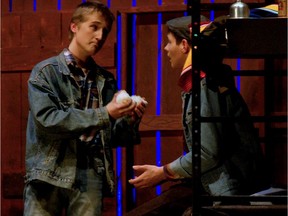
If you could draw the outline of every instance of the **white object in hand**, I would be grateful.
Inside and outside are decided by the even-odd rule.
[[[131,99],[138,104],[142,102],[146,105],[149,103],[141,97],[137,95],[133,95],[132,94]]]
[[[131,100],[131,98],[128,93],[124,90],[120,90],[120,91],[116,98],[116,102],[119,103],[125,103]]]

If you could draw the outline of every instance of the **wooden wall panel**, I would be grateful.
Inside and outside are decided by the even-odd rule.
[[[17,199],[5,200],[1,199],[1,204],[2,208],[1,209],[1,215],[4,216],[18,216],[23,215],[23,200],[21,199]]]
[[[12,1],[16,3],[17,2],[23,2],[23,11],[27,12],[35,10],[34,9],[34,4],[33,6],[34,2],[33,0],[29,0],[17,1],[13,0],[15,1]],[[15,9],[13,5],[13,7],[13,12]]]
[[[1,106],[1,112],[6,114],[1,116],[1,124],[6,127],[1,127],[1,135],[2,143],[1,141],[2,153],[2,171],[8,170],[10,171],[14,170],[19,170],[23,169],[23,163],[24,161],[22,149],[23,149],[24,145],[21,138],[23,128],[22,127],[22,112],[21,107],[22,97],[18,97],[23,94],[21,88],[22,84],[22,80],[21,82],[22,75],[18,73],[8,73],[1,76],[1,87],[6,90],[1,92],[1,97],[2,101]],[[19,86],[19,88],[16,87]]]
[[[4,13],[8,13],[10,8],[9,7],[9,1],[4,1],[2,0],[1,3],[1,15]]]
[[[162,0],[162,5],[177,5],[182,4],[180,5],[185,5],[185,1],[183,0]]]
[[[158,2],[160,1],[150,0],[140,1],[142,0],[138,1],[140,0],[136,1],[137,3],[137,7],[143,7],[148,6],[153,8],[154,7],[158,6]]]
[[[58,0],[48,0],[50,1],[44,0],[38,0],[36,1],[37,7],[37,11],[54,11],[54,12],[58,10]]]
[[[71,11],[62,11],[61,14],[61,48],[68,46],[69,42],[69,35],[68,37],[69,33],[68,32],[70,20],[73,12]]]
[[[60,45],[61,43],[61,15],[62,14],[53,12],[54,13],[41,13],[39,14],[40,30],[40,38],[41,48],[50,47],[56,47]]]
[[[20,28],[21,19],[20,15],[14,15],[10,13],[6,13],[2,15],[1,24],[1,48],[8,48],[13,47],[11,48],[15,49],[15,47],[19,47],[21,43],[21,26]]]
[[[33,47],[37,49],[41,46],[41,32],[40,19],[41,13],[36,13],[33,12],[29,13],[23,13],[21,16],[21,45],[24,47]]]
[[[24,167],[26,126],[28,110],[27,89],[27,81],[30,71],[35,64],[51,56],[56,55],[69,44],[68,37],[68,26],[72,12],[83,0],[61,0],[61,10],[57,1],[36,0],[34,5],[34,0],[6,0],[1,2],[2,19],[1,38],[1,123],[1,143],[2,189],[1,204],[2,202],[1,215],[21,215],[23,210],[23,203],[22,199]],[[142,143],[134,147],[134,154],[135,164],[156,164],[156,145],[155,130],[161,130],[161,163],[165,164],[173,160],[182,154],[181,106],[180,89],[177,85],[179,73],[172,70],[168,57],[164,49],[167,40],[165,22],[174,17],[182,16],[187,8],[183,0],[162,0],[162,6],[158,6],[158,1],[136,1],[136,7],[132,7],[132,0],[109,0],[111,8],[116,17],[118,11],[122,16],[122,59],[124,63],[122,70],[122,80],[123,88],[129,87],[131,78],[131,70],[132,58],[127,58],[127,52],[132,46],[132,41],[126,41],[132,29],[125,23],[132,12],[136,13],[136,31],[135,56],[136,62],[135,93],[145,97],[149,103],[146,113],[140,125],[140,131],[142,138]],[[264,78],[256,76],[244,76],[240,78],[241,92],[253,115],[262,115],[264,111]],[[103,49],[94,57],[97,63],[107,68],[116,76],[117,48],[117,19]],[[287,151],[287,141],[275,140],[273,152],[275,157],[272,165],[276,167],[273,174],[275,183],[285,185],[287,181],[287,154],[282,154]],[[161,114],[156,116],[156,106],[158,38],[157,13],[162,11],[162,42],[161,46],[162,58]],[[275,86],[273,104],[277,115],[287,114],[287,78],[275,77],[274,82]],[[122,147],[122,171],[120,177],[122,181],[122,195],[123,213],[126,209],[125,192],[127,187],[126,170],[126,159],[131,156],[126,154],[126,149]],[[141,204],[156,196],[155,187],[143,190],[136,190],[137,205]],[[264,66],[263,60],[249,60],[241,59],[241,69],[250,69],[262,70]],[[105,199],[104,216],[116,216],[116,198]],[[216,0],[215,3],[222,3],[226,5],[215,11],[215,17],[229,14],[229,6],[235,1],[229,0]],[[281,139],[287,138],[287,124],[272,124]],[[287,70],[287,61],[276,61],[276,70]],[[265,134],[265,128],[264,123],[255,123],[262,138]],[[232,59],[224,59],[233,69],[237,69],[237,59]],[[264,0],[246,0],[245,3],[251,4],[264,2]],[[209,10],[205,9],[201,13],[210,18]],[[162,190],[166,190],[172,183],[162,185]],[[201,3],[210,3],[210,0],[205,0]],[[8,3],[12,2],[10,13]],[[114,149],[114,161],[116,161],[116,153]],[[108,0],[102,1],[107,4]]]
[[[11,1],[12,10],[13,14],[15,12],[24,12],[33,11],[33,0],[29,0],[17,1],[13,0],[15,1]],[[8,0],[7,2],[9,2]]]
[[[157,31],[157,14],[155,13],[153,14],[145,14],[137,15],[136,27],[136,41],[135,45],[136,59],[136,82],[137,94],[142,95],[149,102],[149,106],[147,110],[147,114],[156,114],[156,109],[157,79],[157,52],[153,52],[153,50],[157,50],[157,40],[158,36]],[[129,59],[127,65],[132,64],[132,59]],[[130,41],[132,46],[133,41]]]
[[[167,31],[166,22],[171,19],[182,16],[184,16],[184,12],[180,12],[178,13],[167,13],[163,14],[162,19],[163,19],[162,24],[162,44],[161,48],[162,52],[162,94],[161,98],[162,114],[177,114],[181,113],[182,102],[181,97],[181,89],[178,85],[178,81],[181,71],[176,71],[171,68],[171,65],[170,60],[167,55],[167,53],[164,49],[164,48],[167,44]]]
[[[73,11],[78,4],[82,3],[82,0],[62,0],[61,3],[61,11]],[[71,18],[71,16],[68,17]]]
[[[121,9],[125,8],[128,8],[132,6],[132,0],[112,0],[110,3],[111,8],[123,8]]]

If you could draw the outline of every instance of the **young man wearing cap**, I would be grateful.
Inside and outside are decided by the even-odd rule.
[[[201,123],[201,169],[202,173],[201,180],[203,188],[203,193],[220,196],[222,195],[249,194],[258,190],[255,175],[256,175],[255,168],[261,159],[261,151],[250,116],[247,106],[235,87],[231,69],[230,67],[222,63],[224,53],[219,41],[213,41],[209,40],[210,36],[216,32],[214,23],[207,24],[207,22],[200,27],[203,37],[207,36],[207,43],[202,44],[201,59],[201,117],[218,117],[222,116],[234,118],[245,119],[245,121],[237,122],[209,122]],[[191,188],[192,168],[192,82],[192,55],[191,42],[189,28],[191,21],[191,17],[187,16],[170,20],[166,23],[168,28],[168,42],[164,49],[170,59],[171,67],[177,71],[181,71],[179,83],[183,90],[182,94],[183,106],[183,127],[185,139],[185,143],[189,152],[181,156],[172,162],[161,167],[153,165],[136,165],[132,167],[137,173],[137,177],[128,181],[137,188],[142,188],[151,187],[170,180],[175,181],[179,180],[181,182],[180,187],[174,187],[165,192],[150,202],[144,204],[136,209],[137,212],[143,211],[143,214],[152,215],[181,215],[186,207],[192,204],[191,200],[192,192]],[[184,184],[188,182],[188,186]]]

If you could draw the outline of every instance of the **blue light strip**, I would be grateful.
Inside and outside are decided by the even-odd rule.
[[[13,0],[9,0],[9,12],[12,12],[12,6]]]
[[[213,21],[214,21],[215,17],[215,11],[214,10],[210,10],[210,20]],[[213,4],[214,4],[215,1],[214,0],[210,0],[210,3]]]
[[[58,0],[57,5],[57,9],[60,10],[61,10],[62,6],[61,5],[61,0]]]
[[[184,16],[188,16],[188,14],[187,9],[184,13]],[[186,0],[184,0],[183,4],[184,3],[186,6],[188,3],[188,1]]]
[[[117,185],[117,216],[122,216],[122,182],[121,178],[122,164],[122,151],[121,147],[117,147],[116,152],[117,163],[116,165]]]
[[[33,0],[33,11],[36,11],[37,9],[37,0]]]
[[[136,69],[136,19],[137,15],[135,14],[133,14],[132,17],[132,71],[131,78],[132,84],[131,93],[132,95],[135,94],[135,85]]]
[[[121,19],[121,15],[118,15],[117,18],[117,83],[118,89],[121,89],[121,78],[122,80],[121,73],[122,55],[121,53],[122,49],[122,42],[121,44],[122,38],[121,32],[122,30]]]
[[[131,68],[132,66],[132,72],[131,77],[132,75],[131,82],[132,80],[131,87],[131,93],[133,96],[136,92],[135,88],[136,68],[136,22],[137,16],[138,15],[134,14],[132,16],[132,63]],[[133,202],[136,203],[136,190],[134,187],[132,190]],[[135,7],[137,4],[136,0],[132,0],[132,7]]]
[[[162,46],[161,48],[162,40],[162,14],[160,13],[158,13],[158,43],[157,47],[158,51],[157,61],[158,59],[157,70],[157,81],[156,106],[156,115],[160,115],[161,113],[161,93],[162,75]]]
[[[121,179],[122,163],[122,151],[121,147],[118,147],[116,150],[116,167],[117,187],[117,216],[122,216],[122,183]],[[117,83],[118,89],[121,89],[122,85],[121,81],[122,79],[121,75],[122,75],[121,67],[122,61],[122,57],[121,53],[122,49],[122,45],[121,40],[122,42],[122,38],[121,31],[122,33],[121,17],[119,14],[117,17],[117,73]]]
[[[157,47],[158,51],[158,57],[157,55],[158,60],[157,69],[157,87],[156,92],[157,90],[156,97],[156,114],[158,117],[161,113],[161,95],[162,75],[162,28],[162,14],[160,13],[158,13],[158,43]],[[157,166],[161,166],[162,165],[161,160],[161,133],[160,131],[156,131],[156,164]],[[156,194],[159,195],[161,194],[161,186],[157,186],[156,189]],[[158,5],[162,5],[162,1],[158,1]]]
[[[214,10],[210,10],[210,21],[214,21],[215,17],[215,11]]]
[[[161,160],[161,131],[156,131],[156,164],[157,166],[161,166],[162,165]],[[159,196],[161,194],[162,190],[160,185],[158,186],[156,186],[156,195]]]
[[[136,80],[135,82],[136,76],[136,30],[136,22],[137,16],[138,15],[134,14],[132,16],[132,67],[131,82],[132,80],[131,89],[131,94],[134,95],[136,94],[136,88],[135,90],[136,84],[135,86]],[[133,202],[136,203],[136,189],[134,188],[132,189],[133,197]],[[136,1],[133,1],[132,5],[135,6],[136,6]]]
[[[242,77],[238,76],[236,78],[236,85],[239,92],[240,92],[241,82],[241,78]],[[237,70],[239,71],[241,68],[241,60],[239,57],[237,60]]]

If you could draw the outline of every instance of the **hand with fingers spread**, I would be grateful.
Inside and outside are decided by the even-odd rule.
[[[135,178],[129,180],[129,183],[134,185],[135,187],[140,188],[152,187],[160,183],[166,179],[166,177],[163,170],[163,167],[160,167],[152,165],[137,165],[133,166],[134,171],[140,174],[139,176],[135,176]]]

